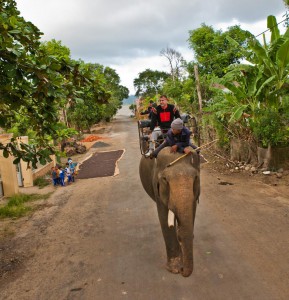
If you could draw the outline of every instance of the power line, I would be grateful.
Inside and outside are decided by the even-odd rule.
[[[270,28],[269,28],[261,33],[255,36],[256,37],[257,37],[272,29],[276,27],[283,22],[289,19],[288,18],[287,16],[286,18],[281,21],[274,26]]]

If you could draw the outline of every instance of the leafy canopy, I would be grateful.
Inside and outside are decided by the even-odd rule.
[[[30,132],[34,142],[29,145],[17,144],[15,138],[6,144],[0,143],[0,147],[5,157],[13,154],[16,158],[14,162],[18,163],[21,159],[31,163],[35,167],[38,160],[43,163],[50,159],[49,155],[56,152],[50,141],[64,137],[68,133],[61,132],[59,120],[59,111],[71,112],[69,118],[72,123],[67,125],[79,127],[77,121],[82,115],[82,121],[88,126],[103,117],[110,118],[121,105],[122,99],[128,97],[128,89],[120,85],[118,76],[113,69],[101,70],[102,66],[97,67],[78,61],[73,61],[70,57],[70,50],[59,42],[54,40],[47,42],[41,43],[40,38],[42,34],[36,26],[21,17],[14,0],[1,0],[0,5],[0,127],[6,130],[14,132],[16,136]]]
[[[221,78],[226,72],[227,67],[232,64],[237,63],[245,57],[243,47],[247,48],[247,39],[252,35],[247,31],[242,30],[238,25],[229,27],[227,31],[223,32],[220,30],[214,30],[214,28],[203,23],[200,28],[189,31],[190,36],[188,41],[191,49],[193,49],[199,68],[200,74],[213,74]],[[234,44],[230,43],[229,38],[233,39],[237,42]]]

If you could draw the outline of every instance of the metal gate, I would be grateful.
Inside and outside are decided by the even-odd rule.
[[[19,164],[16,165],[17,178],[18,182],[18,186],[21,187],[23,186],[23,178],[22,176],[21,165]]]

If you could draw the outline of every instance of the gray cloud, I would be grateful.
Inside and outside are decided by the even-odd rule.
[[[19,9],[26,19],[31,21],[41,30],[45,33],[44,39],[48,40],[54,38],[61,41],[71,49],[72,55],[76,59],[81,58],[87,61],[93,61],[108,65],[124,63],[133,58],[150,56],[159,54],[160,50],[166,46],[188,48],[187,40],[189,36],[189,31],[197,28],[203,23],[213,25],[230,22],[234,19],[243,23],[252,23],[265,19],[270,14],[276,15],[286,11],[282,0],[245,0],[241,1],[225,0],[206,1],[202,0],[124,0],[40,0],[16,0]]]

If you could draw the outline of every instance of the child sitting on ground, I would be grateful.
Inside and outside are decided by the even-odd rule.
[[[174,152],[184,153],[188,153],[191,151],[189,147],[196,149],[197,147],[190,142],[191,131],[183,125],[183,121],[179,118],[176,118],[171,124],[171,129],[167,132],[167,136],[164,142],[151,153],[150,158],[156,158],[159,152],[164,148],[168,146],[171,146],[171,152],[176,153]]]

